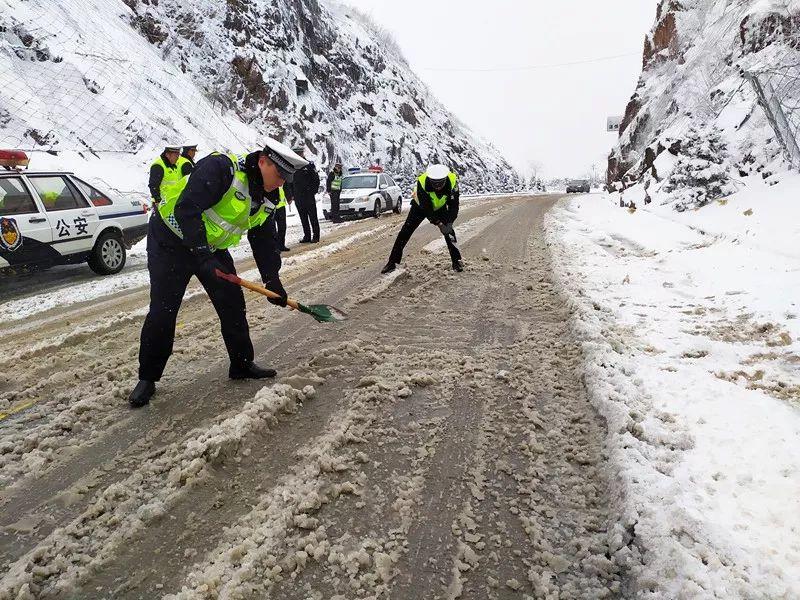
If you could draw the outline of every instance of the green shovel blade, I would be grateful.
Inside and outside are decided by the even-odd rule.
[[[347,317],[346,313],[332,306],[322,304],[318,305],[305,305],[298,303],[298,309],[302,312],[310,315],[319,322],[335,322],[344,321]]]

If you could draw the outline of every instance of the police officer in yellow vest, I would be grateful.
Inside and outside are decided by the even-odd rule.
[[[198,144],[191,144],[189,145],[184,145],[181,154],[181,158],[186,160],[181,166],[182,174],[185,175],[190,174],[194,167]]]
[[[254,352],[245,313],[245,302],[241,288],[217,277],[216,270],[235,274],[235,265],[227,248],[235,246],[246,233],[263,280],[268,288],[280,294],[280,299],[269,301],[281,306],[286,306],[287,295],[278,276],[281,262],[269,218],[279,200],[278,188],[291,179],[295,171],[308,163],[284,145],[270,138],[263,150],[240,156],[214,153],[199,161],[190,175],[165,192],[157,211],[150,219],[147,239],[148,269],[151,283],[150,308],[142,329],[139,356],[139,381],[127,399],[132,407],[141,407],[149,402],[162,375],[173,346],[177,314],[186,288],[193,275],[197,277],[207,292],[220,319],[222,334],[230,360],[229,377],[233,379],[267,378],[276,376],[276,370],[261,367],[254,363]]]
[[[148,184],[154,208],[158,206],[167,188],[176,184],[185,176],[189,174],[191,170],[191,165],[190,161],[180,155],[181,150],[181,146],[167,146],[159,157],[151,164]]]
[[[445,239],[451,257],[453,270],[461,272],[464,268],[453,225],[458,216],[460,195],[456,174],[443,164],[434,164],[418,177],[408,216],[396,239],[388,262],[382,270],[383,274],[392,272],[401,261],[404,248],[414,232],[426,218],[439,228]]]
[[[326,182],[326,190],[329,195],[331,204],[330,217],[332,222],[338,222],[340,218],[339,214],[340,206],[340,200],[342,181],[342,171],[343,167],[341,162],[336,162],[333,169],[328,175]]]

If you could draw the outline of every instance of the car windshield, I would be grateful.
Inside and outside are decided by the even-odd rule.
[[[358,175],[356,176],[348,176],[343,178],[342,183],[342,189],[372,189],[377,187],[377,175]]]

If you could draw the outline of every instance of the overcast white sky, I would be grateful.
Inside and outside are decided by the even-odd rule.
[[[525,171],[530,160],[539,162],[545,176],[579,176],[590,172],[593,164],[604,173],[607,155],[615,140],[615,134],[605,132],[607,115],[622,115],[640,74],[643,40],[653,23],[658,0],[416,0],[344,0],[367,13],[394,34],[410,64],[443,103],[477,133],[492,142],[518,169]],[[499,69],[570,62],[627,54],[632,55],[614,60],[556,68],[512,71],[467,72],[456,69]]]

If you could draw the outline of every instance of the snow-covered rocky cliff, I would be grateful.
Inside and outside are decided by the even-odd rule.
[[[405,181],[431,161],[449,162],[461,175],[465,187],[476,192],[517,187],[517,175],[497,150],[474,135],[439,103],[411,70],[389,35],[358,13],[338,3],[316,0],[197,0],[188,3],[177,0],[0,0],[0,145],[60,152],[129,152],[145,162],[166,142],[196,142],[205,150],[218,148],[242,151],[255,146],[264,134],[305,144],[322,169],[338,157],[347,165],[366,165],[378,160]]]
[[[774,102],[783,106],[792,135],[797,138],[800,121],[800,6],[799,0],[660,0],[655,24],[645,40],[642,76],[626,110],[617,145],[609,157],[607,181],[618,189],[640,186],[639,196],[673,204],[679,209],[697,207],[745,187],[748,177],[758,177],[769,183],[776,182],[789,164],[782,146],[759,101],[751,76],[757,76]]]

